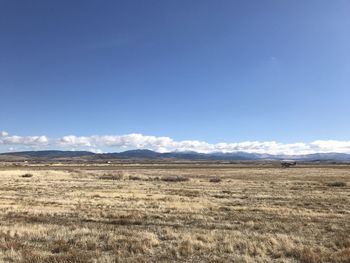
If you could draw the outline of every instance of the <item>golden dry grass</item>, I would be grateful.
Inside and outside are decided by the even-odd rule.
[[[346,167],[309,167],[286,169],[248,166],[244,168],[196,167],[185,167],[131,168],[109,168],[107,172],[102,167],[73,169],[47,167],[40,170],[34,167],[12,169],[4,167],[0,172],[0,262],[138,262],[303,262],[307,263],[326,262],[350,262],[350,169]]]

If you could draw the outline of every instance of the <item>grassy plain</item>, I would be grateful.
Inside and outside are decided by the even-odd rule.
[[[286,169],[253,165],[237,166],[189,164],[185,165],[140,166],[40,167],[0,167],[0,262],[22,262],[31,263],[50,262],[59,263],[100,262],[104,263],[117,262],[297,262],[309,263],[324,262],[350,262],[350,166],[309,166]]]

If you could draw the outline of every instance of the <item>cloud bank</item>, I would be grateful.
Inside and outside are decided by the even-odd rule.
[[[3,131],[0,131],[0,144],[9,145],[15,145],[34,146],[41,146],[48,145],[49,141],[47,137],[45,136],[10,136],[7,132]]]
[[[257,141],[249,141],[233,143],[222,142],[212,144],[204,141],[190,140],[177,141],[167,137],[163,137],[149,136],[137,133],[122,135],[84,136],[77,136],[71,135],[58,138],[49,138],[46,136],[21,136],[11,135],[4,131],[0,131],[0,146],[6,151],[5,147],[12,150],[49,149],[86,150],[97,152],[103,152],[120,151],[130,149],[148,149],[160,152],[181,151],[194,151],[203,153],[218,152],[236,152],[241,151],[251,153],[274,154],[303,155],[303,154],[331,152],[346,153],[350,153],[350,141],[324,140],[318,140],[308,143],[301,142],[285,144],[274,141],[267,141],[263,142]]]

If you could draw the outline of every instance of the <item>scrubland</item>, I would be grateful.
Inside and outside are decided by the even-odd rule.
[[[183,167],[121,167],[115,166],[107,170],[102,167],[88,168],[69,168],[46,167],[40,170],[34,167],[0,168],[0,262],[52,262],[56,263],[81,262],[228,262],[350,262],[350,167],[323,167],[313,166],[287,169],[252,166],[241,168],[205,167],[195,165]]]

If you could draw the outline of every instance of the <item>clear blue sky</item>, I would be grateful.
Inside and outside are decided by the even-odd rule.
[[[93,1],[50,0],[34,1],[0,0],[0,130],[19,135],[43,135],[55,137],[71,134],[78,135],[94,135],[140,133],[157,136],[168,136],[176,140],[192,139],[203,140],[212,143],[224,141],[232,142],[249,140],[291,142],[325,139],[346,140],[350,137],[350,0],[308,0],[304,1],[284,0],[237,0],[209,1],[205,0]]]

